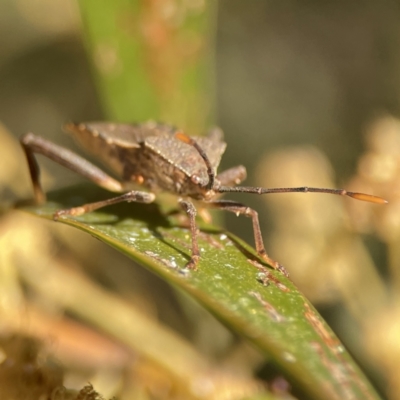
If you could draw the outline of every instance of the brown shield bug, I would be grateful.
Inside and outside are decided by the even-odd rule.
[[[256,249],[259,256],[274,268],[287,275],[285,268],[267,255],[264,246],[257,212],[241,203],[229,200],[219,200],[221,194],[231,192],[259,194],[298,192],[315,192],[349,196],[356,199],[381,204],[387,201],[376,196],[336,189],[302,187],[290,188],[269,188],[238,186],[246,177],[246,169],[242,166],[237,166],[217,174],[216,171],[226,147],[220,129],[214,129],[205,137],[190,137],[181,131],[170,126],[149,121],[140,125],[95,122],[91,123],[69,123],[64,127],[84,148],[96,156],[118,176],[118,181],[93,164],[75,153],[31,133],[21,136],[21,143],[26,155],[34,190],[35,198],[38,203],[44,202],[46,198],[39,181],[40,172],[34,153],[41,154],[83,176],[109,191],[123,194],[106,200],[58,211],[54,215],[55,219],[62,215],[78,216],[105,206],[122,202],[152,203],[158,191],[167,191],[178,196],[178,202],[189,218],[191,237],[191,256],[186,268],[195,269],[200,259],[200,253],[197,240],[196,209],[192,201],[201,202],[202,206],[222,209],[252,218]],[[151,192],[132,190],[132,184],[139,184],[148,188]]]

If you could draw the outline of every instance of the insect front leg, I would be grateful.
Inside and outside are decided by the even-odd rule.
[[[186,268],[196,270],[198,262],[200,258],[200,253],[198,244],[197,240],[198,232],[195,217],[196,219],[196,209],[194,205],[190,202],[185,200],[180,199],[179,204],[183,210],[188,214],[191,234],[192,246],[191,253],[191,257],[189,261],[186,265]]]
[[[77,154],[31,133],[28,133],[20,138],[21,144],[25,152],[27,159],[34,191],[35,199],[37,203],[43,203],[47,200],[40,183],[40,169],[36,160],[35,153],[43,155],[61,165],[85,177],[100,186],[110,191],[120,193],[124,191],[123,184],[110,176],[96,166]]]
[[[227,200],[218,200],[211,202],[206,202],[207,206],[221,209],[235,213],[237,215],[244,215],[252,219],[254,236],[256,249],[259,256],[275,269],[287,276],[289,275],[285,268],[280,264],[276,261],[269,257],[265,249],[262,236],[258,215],[257,211],[241,203],[233,201]]]
[[[219,181],[222,186],[231,186],[240,184],[240,183],[246,179],[247,175],[246,169],[245,167],[240,165],[241,166],[236,166],[223,171],[217,175],[217,181]]]

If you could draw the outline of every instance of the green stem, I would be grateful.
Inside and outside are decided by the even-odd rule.
[[[214,103],[214,94],[212,88],[213,40],[215,8],[215,2],[209,0],[198,2],[154,2],[142,0],[78,0],[82,16],[84,36],[94,69],[99,91],[107,118],[128,122],[152,119],[168,122],[197,133],[204,130],[210,122]]]

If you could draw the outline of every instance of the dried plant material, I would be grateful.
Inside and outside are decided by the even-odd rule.
[[[364,343],[366,351],[372,359],[371,367],[382,373],[387,385],[386,393],[391,400],[400,400],[400,389],[398,377],[400,354],[400,331],[399,320],[400,300],[398,296],[400,285],[400,195],[400,120],[390,116],[385,116],[375,120],[368,128],[366,139],[368,148],[366,154],[361,158],[357,175],[353,177],[352,182],[358,190],[379,190],[389,201],[388,206],[381,209],[375,208],[364,209],[364,205],[356,209],[353,204],[348,205],[353,224],[360,232],[377,232],[381,239],[386,245],[389,277],[386,282],[385,296],[377,297],[376,302],[372,306],[373,313],[369,310],[365,310],[364,317],[361,322],[365,339]],[[371,298],[371,293],[364,289],[364,297]]]
[[[371,364],[384,375],[387,385],[387,394],[390,400],[400,400],[400,383],[399,379],[400,355],[400,300],[397,295],[393,300],[392,304],[382,307],[380,315],[375,315],[373,319],[366,319],[364,327],[365,331],[364,343],[368,351],[369,356],[372,357]]]
[[[358,174],[352,179],[351,184],[361,190],[373,190],[378,191],[384,195],[389,201],[388,206],[381,209],[375,208],[369,208],[364,205],[355,208],[353,204],[349,205],[354,226],[360,231],[365,232],[373,232],[375,229],[384,241],[388,241],[395,240],[400,234],[400,144],[400,121],[392,117],[388,116],[376,120],[368,129],[366,141],[368,146],[367,151],[361,158],[359,163]]]
[[[4,360],[0,363],[0,399],[30,400],[36,400],[42,398],[47,399],[51,399],[54,393],[62,388],[62,373],[60,369],[54,365],[49,365],[40,360],[39,354],[40,350],[40,344],[31,338],[20,336],[15,336],[8,339],[4,338],[0,340],[0,345],[5,356]]]
[[[94,390],[93,386],[89,384],[80,390],[74,400],[104,400],[104,398],[98,393]]]
[[[400,121],[393,117],[387,116],[376,120],[369,128],[367,134],[368,151],[361,159],[359,166],[359,173],[352,179],[352,183],[359,189],[378,190],[389,200],[389,204],[382,208],[365,208],[365,204],[356,209],[353,204],[348,204],[353,224],[360,232],[377,232],[380,237],[388,246],[388,258],[391,277],[391,285],[398,290],[400,286],[400,249],[398,245],[400,237]]]

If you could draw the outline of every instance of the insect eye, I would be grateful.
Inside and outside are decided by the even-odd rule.
[[[197,175],[192,175],[191,177],[191,181],[195,184],[197,185],[200,184],[201,180],[199,176]]]

